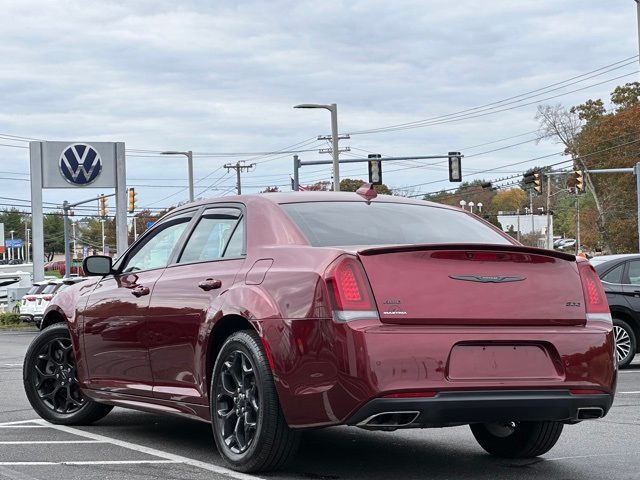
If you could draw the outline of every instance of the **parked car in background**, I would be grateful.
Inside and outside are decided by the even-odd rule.
[[[46,281],[43,281],[34,283],[29,291],[22,297],[19,309],[19,317],[22,322],[34,322],[34,315],[35,309],[39,297],[50,281]]]
[[[51,280],[45,287],[39,295],[36,295],[36,301],[33,313],[33,320],[38,328],[40,328],[43,315],[55,295],[60,292],[63,291],[70,286],[80,282],[86,280],[86,277],[72,277],[67,278]]]
[[[98,421],[115,405],[160,413],[178,413],[210,423],[220,456],[233,468],[246,472],[276,469],[295,452],[300,430],[342,425],[381,431],[466,425],[484,450],[499,457],[528,458],[544,454],[555,445],[565,425],[606,416],[613,402],[617,374],[612,320],[600,280],[589,261],[563,252],[522,246],[492,225],[459,208],[393,196],[377,196],[373,188],[363,187],[357,193],[335,192],[276,193],[232,197],[189,203],[170,212],[137,240],[114,264],[108,256],[87,256],[83,269],[93,277],[56,295],[44,314],[43,329],[26,352],[23,378],[26,395],[36,412],[50,422],[71,425]]]
[[[624,254],[622,255],[609,255],[594,257],[590,261],[598,273],[602,281],[613,318],[616,343],[616,357],[620,368],[625,368],[631,363],[638,352],[638,341],[640,337],[640,254]]]

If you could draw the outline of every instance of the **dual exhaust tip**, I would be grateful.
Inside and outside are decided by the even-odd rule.
[[[399,428],[408,427],[414,424],[421,412],[417,411],[390,411],[375,414],[370,416],[361,422],[357,424],[358,427],[366,429],[372,429],[393,430]],[[577,409],[576,421],[599,419],[605,416],[604,408],[599,407],[581,407]]]

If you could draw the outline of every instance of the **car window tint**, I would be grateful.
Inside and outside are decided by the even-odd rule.
[[[307,202],[281,205],[302,231],[313,246],[382,245],[434,243],[478,243],[511,244],[508,239],[473,217],[461,211],[427,205],[394,203],[338,202]]]
[[[32,295],[36,294],[36,293],[40,287],[38,286],[33,286],[28,290],[27,295]]]
[[[635,285],[640,285],[640,261],[630,261],[629,264],[628,273],[629,283]]]
[[[42,293],[44,294],[48,294],[53,293],[57,291],[61,284],[49,284],[43,289]]]
[[[233,233],[231,238],[223,255],[226,258],[233,258],[242,256],[244,249],[244,223],[241,219],[238,225]]]
[[[624,268],[624,261],[621,264],[610,270],[602,277],[602,281],[615,284],[619,284],[622,283],[622,276]]]
[[[204,213],[187,242],[178,263],[183,263],[214,260],[222,258],[226,246],[239,220],[240,211],[233,209],[222,208],[209,210]]]
[[[164,267],[168,264],[172,252],[186,228],[190,218],[186,217],[182,217],[158,226],[149,236],[144,238],[144,242],[133,254],[126,262],[122,272],[129,272],[143,270],[147,270]]]

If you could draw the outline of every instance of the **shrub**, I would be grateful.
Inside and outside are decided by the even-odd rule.
[[[0,316],[0,325],[17,325],[21,323],[19,317],[19,315],[14,313],[1,313]]]

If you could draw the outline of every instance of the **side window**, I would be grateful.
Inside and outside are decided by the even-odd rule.
[[[640,285],[640,261],[630,261],[629,264],[628,271],[629,283],[635,285]]]
[[[165,267],[169,261],[172,253],[190,221],[190,217],[185,216],[173,220],[169,220],[160,225],[145,239],[143,244],[127,259],[122,271],[129,272],[159,268]]]
[[[623,262],[617,266],[609,271],[602,277],[602,281],[614,284],[619,284],[623,283],[622,280],[622,276],[624,268],[625,263]]]
[[[244,249],[245,238],[244,227],[244,222],[241,218],[231,238],[223,255],[223,257],[228,258],[233,258],[242,256]]]
[[[205,211],[187,242],[178,262],[179,263],[199,262],[216,260],[229,255],[224,255],[228,243],[240,219],[241,214],[240,210],[229,208],[215,208]]]

